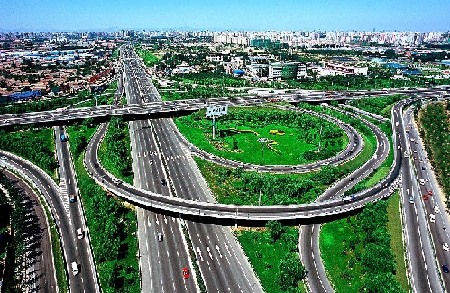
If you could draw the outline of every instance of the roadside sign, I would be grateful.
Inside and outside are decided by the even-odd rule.
[[[227,114],[228,106],[229,105],[213,105],[207,107],[206,116],[206,117],[219,116]]]

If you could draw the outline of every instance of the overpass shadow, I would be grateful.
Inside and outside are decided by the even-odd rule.
[[[139,206],[142,208],[155,213],[164,215],[189,221],[198,223],[218,225],[225,226],[229,226],[258,227],[264,227],[268,221],[266,220],[237,219],[221,219],[209,216],[187,215],[182,214],[159,209],[155,208],[149,208],[145,206]],[[345,218],[351,216],[355,215],[362,211],[363,207],[355,210],[351,211],[344,212],[340,214],[326,216],[322,216],[313,218],[302,218],[287,220],[280,220],[280,223],[284,226],[296,226],[301,225],[322,224]]]

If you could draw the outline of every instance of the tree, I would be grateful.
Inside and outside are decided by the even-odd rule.
[[[294,289],[298,287],[298,282],[306,277],[306,271],[299,258],[298,253],[294,252],[290,252],[285,255],[281,261],[279,267],[279,284],[282,290],[286,291],[287,290]]]
[[[270,234],[271,238],[273,241],[274,242],[278,240],[282,235],[285,231],[285,229],[281,224],[279,221],[269,221],[266,223],[266,227]]]

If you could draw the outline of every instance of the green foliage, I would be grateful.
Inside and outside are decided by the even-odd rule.
[[[286,230],[285,227],[283,227],[279,221],[269,221],[266,223],[266,227],[270,234],[271,238],[273,241],[274,242],[280,239],[283,234]]]
[[[204,118],[203,111],[179,118],[175,121],[181,132],[193,143],[202,149],[219,156],[242,162],[273,165],[280,164],[299,164],[314,161],[331,157],[343,149],[348,139],[339,127],[318,117],[308,114],[272,109],[244,108],[234,108],[229,110],[228,114],[217,119],[217,135],[215,140],[212,139],[211,130],[211,120]],[[267,138],[276,143],[267,143],[261,144],[257,139],[261,137]],[[284,135],[270,134],[271,130],[283,131]],[[319,130],[318,125],[322,126],[322,131]],[[318,152],[319,143],[321,147]]]
[[[154,65],[159,63],[159,59],[151,51],[142,49],[140,49],[140,48],[136,50],[137,54],[144,60],[144,64],[149,67],[151,67]]]
[[[0,129],[0,149],[14,153],[19,156],[31,161],[44,170],[48,174],[55,179],[55,175],[56,163],[54,155],[55,150],[54,149],[53,134],[52,129],[42,128],[44,129],[31,129],[24,131],[10,132]]]
[[[83,163],[83,153],[76,151],[83,148],[73,143],[89,140],[95,130],[87,125],[69,127],[71,150],[73,153],[74,161],[78,179],[78,185],[85,209],[87,222],[90,232],[92,245],[96,263],[103,292],[138,292],[140,287],[139,282],[139,268],[137,259],[136,216],[134,211],[126,207],[123,202],[112,197],[107,193],[90,178],[85,169]],[[86,139],[78,138],[74,137],[83,135]],[[119,125],[118,121],[115,125]]]
[[[278,293],[286,292],[279,286],[279,281],[282,273],[284,278],[289,269],[284,266],[295,259],[294,268],[297,268],[293,271],[294,277],[296,273],[301,272],[302,266],[297,254],[298,232],[297,228],[291,227],[287,227],[285,232],[279,241],[273,242],[270,233],[267,229],[262,230],[258,229],[254,230],[237,231],[236,233],[244,251],[257,275],[265,292]],[[303,292],[302,286],[298,286],[294,292]],[[289,288],[289,292],[293,292],[293,288]],[[280,264],[284,261],[283,265]],[[284,270],[281,272],[280,269]]]
[[[306,277],[306,271],[299,258],[298,253],[294,252],[288,252],[283,258],[280,263],[279,268],[279,284],[281,289],[285,291],[298,288],[298,283]]]
[[[129,138],[127,123],[124,122],[122,118],[113,117],[110,121],[107,132],[100,148],[99,155],[100,160],[107,170],[109,170],[113,174],[131,184],[133,183],[133,179],[132,164],[130,148],[130,136]]]
[[[390,110],[393,104],[405,98],[401,95],[392,95],[394,96],[389,96],[373,98],[374,97],[361,99],[351,100],[350,104],[356,107],[371,113],[381,115],[389,119],[390,115]]]
[[[195,73],[181,74],[174,77],[171,79],[185,84],[193,84],[206,86],[210,87],[211,86],[238,87],[247,87],[251,86],[251,82],[245,79],[233,77],[233,76],[224,73],[205,72]]]
[[[427,151],[430,155],[432,164],[437,172],[438,181],[443,188],[446,196],[446,204],[450,209],[450,127],[448,111],[449,104],[437,103],[429,104],[421,110],[419,115],[422,135],[420,136],[424,138]]]
[[[403,292],[403,290],[394,276],[396,267],[390,244],[391,240],[391,236],[387,228],[388,219],[387,212],[387,201],[380,201],[374,204],[368,204],[360,214],[323,225],[320,241],[321,252],[325,266],[336,288],[336,292],[357,292],[363,288],[369,292],[378,292],[374,286],[381,284],[380,281],[386,282],[383,286],[387,288],[385,292]],[[351,269],[352,273],[347,276],[341,275],[345,272]],[[389,291],[394,288],[398,291]],[[347,264],[351,264],[349,269]]]

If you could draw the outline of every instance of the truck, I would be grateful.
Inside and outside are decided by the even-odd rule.
[[[60,141],[62,142],[66,142],[67,140],[67,136],[63,133],[61,133],[60,136]]]

